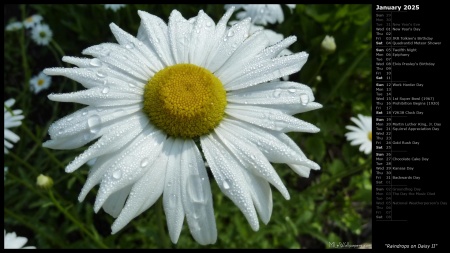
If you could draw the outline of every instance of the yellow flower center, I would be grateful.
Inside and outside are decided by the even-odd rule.
[[[372,131],[369,131],[368,134],[368,138],[371,142],[372,140]]]
[[[40,79],[39,79],[37,83],[39,85],[37,86],[42,86],[44,84],[44,80]]]
[[[226,93],[220,80],[207,69],[191,64],[177,64],[165,68],[157,73],[150,79],[145,87],[144,94],[144,111],[149,117],[151,122],[170,136],[181,138],[192,138],[201,136],[210,132],[220,123],[223,118],[226,105]]]

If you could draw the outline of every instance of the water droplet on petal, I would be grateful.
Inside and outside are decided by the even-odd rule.
[[[193,202],[201,203],[205,203],[206,201],[205,191],[204,187],[205,187],[199,175],[190,175],[187,180],[187,184],[188,192],[189,196]]]
[[[170,180],[167,184],[168,187],[171,187],[172,186],[172,182]]]
[[[142,46],[144,44],[142,42],[138,42],[138,46]]]
[[[133,49],[134,48],[134,44],[135,43],[131,42],[128,44],[124,46],[128,49]]]
[[[128,85],[130,88],[134,88],[136,86],[134,84],[130,83],[128,83]]]
[[[87,115],[88,112],[87,109],[83,109],[82,112],[83,117],[84,116]]]
[[[93,58],[95,59],[91,59],[89,64],[94,67],[99,67],[103,64],[102,63],[98,58]]]
[[[229,189],[231,188],[232,184],[230,180],[229,179],[225,179],[223,182],[223,185],[224,189],[228,190]]]
[[[235,34],[233,30],[229,30],[227,34],[228,38],[229,37],[235,36],[233,35]]]
[[[88,118],[88,121],[87,121],[90,132],[94,134],[98,132],[101,128],[101,124],[102,124],[100,116],[96,115],[93,115]]]
[[[252,159],[256,159],[256,156],[255,155],[251,155],[251,156]]]
[[[281,93],[281,90],[280,89],[276,89],[273,93],[273,96],[277,98],[280,97]]]
[[[71,121],[73,118],[74,117],[71,117],[67,118],[67,121]]]
[[[292,93],[295,93],[296,91],[296,89],[292,87],[293,88],[289,88],[288,91]]]
[[[98,71],[97,71],[96,75],[101,78],[104,78],[108,75],[106,73],[100,70]]]
[[[119,179],[122,177],[122,172],[119,168],[119,170],[114,171],[112,175],[114,177],[112,178]]]
[[[102,89],[102,92],[103,94],[107,94],[109,92],[110,88],[107,86],[106,86]]]
[[[302,105],[305,105],[309,103],[309,96],[306,94],[301,94],[300,96],[300,100]]]
[[[142,158],[141,165],[140,163],[141,167],[144,167],[148,165],[149,163],[149,159],[148,158],[144,158],[143,160]]]

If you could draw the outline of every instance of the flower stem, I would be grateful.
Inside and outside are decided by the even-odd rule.
[[[366,54],[371,48],[370,46],[363,51],[361,53],[353,62],[352,64],[345,72],[341,77],[333,88],[331,92],[329,93],[328,97],[324,100],[322,104],[326,104],[333,96],[334,98],[334,94],[340,87],[352,72],[354,69],[364,57]]]
[[[21,52],[22,61],[22,65],[24,73],[24,89],[28,92],[30,88],[28,84],[31,77],[31,75],[28,63],[27,57],[28,57],[26,52],[25,37],[26,29],[22,29],[22,32],[20,33],[19,40]],[[20,7],[22,17],[23,21],[26,17],[25,5],[21,4]]]
[[[98,235],[99,234],[94,234],[88,230],[85,226],[74,217],[63,207],[61,205],[56,199],[53,194],[53,191],[50,189],[48,192],[50,198],[56,207],[70,220],[86,234],[102,248],[106,249],[109,247],[103,243],[100,239]]]
[[[164,249],[168,249],[172,247],[171,246],[167,239],[167,235],[165,231],[165,225],[163,221],[164,220],[162,211],[163,213],[162,197],[161,197],[157,204],[157,219],[159,231],[160,240],[159,241],[159,247]]]

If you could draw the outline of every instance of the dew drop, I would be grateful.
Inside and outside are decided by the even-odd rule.
[[[131,42],[128,44],[124,46],[128,49],[133,49],[134,48],[134,44],[135,43]]]
[[[88,111],[85,109],[82,110],[82,114],[83,116],[87,115]]]
[[[255,155],[251,155],[251,156],[252,159],[256,159],[256,156]]]
[[[305,105],[309,103],[309,96],[306,94],[301,94],[300,96],[300,100],[302,105]]]
[[[138,42],[138,46],[142,46],[144,44],[142,42]]]
[[[223,185],[224,189],[228,190],[229,189],[230,189],[232,184],[230,180],[229,179],[225,179],[223,182]]]
[[[205,187],[199,175],[190,175],[187,180],[187,184],[188,192],[189,196],[193,202],[200,203],[205,203],[206,201]]]
[[[114,177],[112,178],[119,179],[122,177],[122,172],[119,168],[119,170],[114,171],[112,175]]]
[[[227,34],[228,38],[229,37],[235,36],[233,35],[235,34],[233,30],[229,30]]]
[[[172,186],[172,182],[170,180],[167,184],[167,187],[171,187]]]
[[[67,118],[67,121],[71,121],[73,118],[74,117],[71,117]]]
[[[212,24],[209,20],[206,24],[207,27],[210,27]]]
[[[273,93],[273,96],[277,98],[280,97],[281,93],[281,90],[280,89],[276,89]]]
[[[98,132],[101,128],[101,124],[102,124],[100,116],[96,115],[93,115],[89,117],[87,123],[88,121],[88,125],[90,132],[94,134]]]
[[[106,86],[102,89],[102,92],[103,94],[107,94],[109,92],[110,88],[107,86]]]
[[[89,64],[94,67],[99,67],[103,64],[102,63],[98,58],[93,58],[95,59],[91,59]]]
[[[145,159],[142,159],[140,166],[143,167],[147,166],[149,163],[149,159],[147,158],[143,158]]]
[[[135,88],[135,85],[131,83],[128,83],[128,86],[131,88]]]
[[[106,73],[100,70],[98,71],[97,71],[96,75],[101,78],[104,78],[108,75]]]
[[[296,89],[292,87],[293,88],[289,88],[288,91],[291,93],[295,93],[296,91]]]

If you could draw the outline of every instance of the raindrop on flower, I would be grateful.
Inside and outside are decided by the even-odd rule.
[[[89,64],[94,67],[99,67],[103,64],[102,63],[98,58],[93,58],[95,59],[91,59]]]
[[[234,35],[234,31],[233,30],[229,30],[228,34],[226,35],[229,37],[235,36]]]
[[[309,97],[308,95],[303,93],[303,94],[300,95],[300,100],[302,105],[305,105],[309,103]]]
[[[148,158],[144,158],[143,160],[142,158],[141,165],[140,163],[141,167],[144,167],[148,165],[149,163],[149,159]]]
[[[230,189],[232,184],[230,180],[229,179],[225,179],[223,182],[223,185],[224,189],[228,190],[229,189]]]
[[[201,179],[199,175],[190,175],[187,180],[187,185],[189,196],[193,202],[199,203],[203,203],[206,201],[206,197],[204,191],[204,186]]]
[[[104,78],[108,75],[106,73],[100,70],[98,71],[97,71],[96,75],[101,78]]]
[[[94,134],[98,132],[101,128],[101,124],[102,124],[100,116],[96,115],[93,115],[88,118],[88,121],[87,121],[90,132]]]
[[[134,44],[135,43],[131,42],[128,44],[124,46],[128,49],[133,49],[134,48]]]
[[[107,86],[103,88],[102,91],[103,94],[107,94],[109,92],[110,88]]]
[[[120,169],[115,171],[114,171],[112,176],[114,177],[112,178],[119,179],[120,179],[122,175],[122,171]]]

